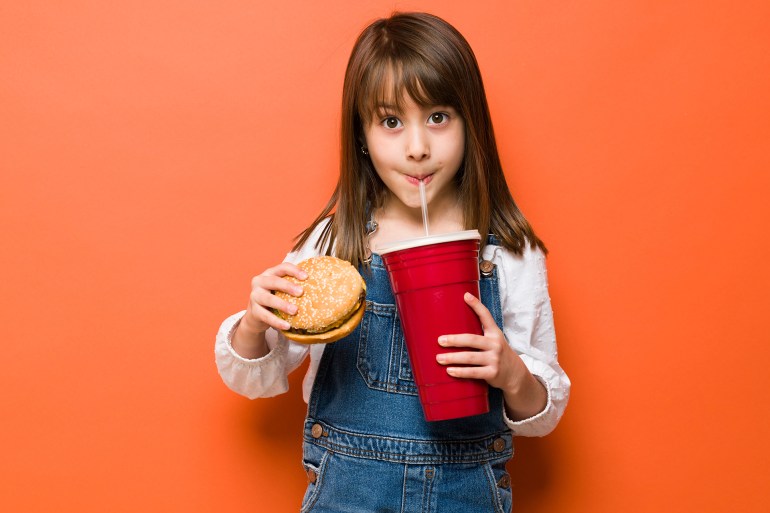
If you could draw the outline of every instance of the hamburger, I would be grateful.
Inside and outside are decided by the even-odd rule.
[[[298,309],[296,314],[290,315],[274,309],[275,314],[289,323],[291,328],[282,332],[287,338],[300,343],[309,344],[334,342],[351,333],[361,321],[365,310],[366,285],[358,271],[348,262],[332,256],[317,256],[296,264],[307,273],[307,278],[302,281],[288,275],[285,279],[302,287],[304,292],[299,298],[280,291],[274,291],[275,295],[288,302],[296,305]]]

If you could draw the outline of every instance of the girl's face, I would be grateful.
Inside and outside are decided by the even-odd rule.
[[[397,111],[395,105],[380,105],[365,130],[366,145],[372,162],[377,173],[392,194],[389,200],[398,200],[402,206],[412,209],[420,209],[419,181],[424,180],[428,204],[440,205],[453,204],[456,197],[456,187],[453,180],[463,160],[465,144],[465,130],[463,118],[452,107],[442,106],[421,107],[410,98],[406,97],[401,110]]]

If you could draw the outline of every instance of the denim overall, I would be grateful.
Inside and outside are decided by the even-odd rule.
[[[445,513],[510,512],[511,506],[510,479],[504,467],[513,454],[511,434],[503,419],[503,398],[500,389],[489,388],[490,410],[488,414],[442,421],[426,422],[418,396],[387,272],[379,255],[374,254],[369,268],[360,268],[367,285],[366,310],[362,322],[349,336],[325,347],[309,402],[304,429],[303,462],[310,481],[300,511],[317,513],[366,512],[420,513],[435,512]],[[480,284],[481,298],[500,327],[502,320],[496,267],[486,276],[482,274]],[[488,244],[500,244],[491,235]]]

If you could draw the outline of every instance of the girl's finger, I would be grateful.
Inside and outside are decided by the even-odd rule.
[[[438,343],[443,347],[463,347],[483,350],[488,349],[490,345],[484,336],[472,334],[452,334],[450,335],[443,335],[438,338]]]
[[[257,307],[258,312],[256,315],[260,320],[262,322],[275,329],[280,331],[287,330],[291,327],[289,323],[276,315],[271,311],[265,308]]]
[[[456,352],[437,354],[437,362],[443,365],[460,365],[485,366],[490,364],[489,356],[486,352],[476,351],[460,351]]]
[[[447,367],[447,373],[453,377],[462,378],[486,380],[491,379],[493,373],[488,367],[470,366],[468,367]]]
[[[499,329],[492,315],[486,307],[480,300],[470,293],[466,292],[464,295],[465,302],[472,308],[479,318],[482,324],[482,328],[485,332],[489,330]]]
[[[280,291],[298,297],[302,295],[303,291],[302,286],[294,283],[282,277],[271,275],[262,275],[255,278],[252,282],[252,288],[256,290],[263,289],[269,291]]]
[[[251,300],[256,304],[268,310],[275,309],[285,313],[289,315],[293,315],[297,313],[297,306],[282,299],[277,296],[266,291],[262,290],[254,293]]]

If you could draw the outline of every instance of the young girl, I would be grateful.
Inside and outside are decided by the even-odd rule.
[[[453,512],[511,511],[511,484],[504,465],[513,455],[512,436],[542,436],[554,429],[567,404],[570,382],[558,363],[552,314],[547,288],[544,247],[511,198],[501,166],[479,69],[469,44],[453,27],[433,15],[414,13],[394,15],[370,24],[357,39],[346,70],[343,93],[340,178],[327,206],[302,234],[286,261],[253,278],[249,308],[225,320],[216,339],[216,358],[220,374],[230,388],[250,398],[275,396],[288,390],[287,375],[309,356],[311,360],[302,388],[308,411],[304,431],[303,460],[309,483],[302,505],[302,512],[424,511]],[[464,299],[481,321],[484,335],[448,334],[436,342],[447,348],[462,347],[470,350],[440,354],[437,359],[451,376],[484,379],[490,386],[490,413],[446,421],[426,422],[417,395],[389,282],[377,249],[386,243],[423,235],[419,180],[425,183],[432,234],[473,228],[489,236],[482,240],[480,298],[467,294]],[[296,308],[272,295],[273,290],[301,296],[302,290],[284,277],[306,278],[295,263],[318,254],[331,254],[356,264],[367,283],[366,314],[354,333],[333,344],[306,346],[287,341],[280,332],[289,325],[271,312],[273,308],[293,314]]]

